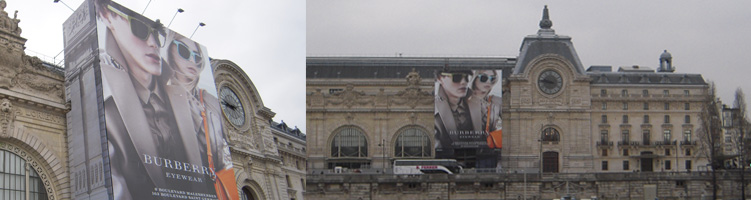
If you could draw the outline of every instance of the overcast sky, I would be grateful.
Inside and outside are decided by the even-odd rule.
[[[201,21],[207,25],[199,28],[192,39],[206,46],[210,57],[230,60],[242,67],[257,89],[265,106],[277,113],[273,120],[279,122],[283,120],[290,126],[305,130],[305,78],[304,74],[305,56],[305,0],[276,0],[272,1],[250,0],[214,0],[210,1],[196,0],[150,0],[114,0],[122,5],[140,13],[145,10],[144,15],[154,20],[159,19],[167,26],[179,7],[186,11],[177,15],[169,28],[189,37]],[[59,3],[53,3],[53,0],[6,0],[7,4],[6,10],[12,19],[15,10],[18,10],[18,17],[21,21],[19,25],[23,31],[21,36],[27,39],[26,46],[27,54],[39,57],[48,62],[58,62],[63,58],[62,54],[56,57],[63,49],[62,23],[73,13],[65,4],[74,9],[78,8],[85,0],[63,0]]]
[[[666,49],[672,54],[677,73],[702,74],[706,80],[715,82],[719,90],[718,94],[726,104],[732,104],[736,88],[741,87],[746,94],[746,100],[751,106],[751,37],[751,1],[706,1],[696,0],[646,1],[600,1],[590,0],[568,1],[442,1],[432,0],[414,1],[392,0],[366,1],[336,0],[307,0],[307,14],[306,55],[311,56],[394,56],[398,53],[409,56],[518,56],[522,40],[527,35],[537,34],[544,4],[548,6],[553,27],[557,34],[570,36],[581,60],[586,68],[592,65],[609,65],[614,67],[638,65],[656,68],[659,64],[659,55]]]

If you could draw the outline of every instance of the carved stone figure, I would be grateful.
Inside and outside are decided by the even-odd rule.
[[[0,111],[5,112],[10,112],[10,110],[12,107],[12,105],[8,99],[3,99],[1,104],[0,102]]]
[[[11,102],[7,99],[3,99],[0,104],[0,138],[6,138],[10,137],[11,130],[13,129],[13,122],[15,119],[15,112],[13,111]]]
[[[421,78],[415,68],[412,69],[412,70],[406,77],[408,84],[409,87],[418,86],[421,80]]]

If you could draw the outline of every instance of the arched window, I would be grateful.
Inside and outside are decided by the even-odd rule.
[[[556,129],[552,128],[547,128],[543,130],[542,135],[542,141],[547,141],[556,142],[560,141],[560,135],[558,131]]]
[[[25,199],[26,193],[28,190],[31,200],[47,200],[48,196],[42,181],[37,172],[31,167],[26,168],[26,160],[9,151],[0,150],[0,177],[0,199]]]
[[[242,200],[255,200],[257,199],[250,188],[247,186],[246,186],[242,188],[242,194],[241,196]]]
[[[419,128],[412,127],[403,130],[398,134],[397,139],[395,143],[395,157],[431,157],[431,146],[430,140],[426,132]]]
[[[358,129],[354,127],[344,127],[337,132],[331,144],[331,153],[332,157],[367,157],[367,143],[366,138],[364,133]]]

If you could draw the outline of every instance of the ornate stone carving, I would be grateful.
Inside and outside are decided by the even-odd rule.
[[[264,143],[266,150],[273,151],[276,149],[274,144],[271,139],[266,138],[265,140],[264,138]]]
[[[359,105],[364,105],[370,102],[369,101],[368,97],[364,92],[360,91],[355,91],[353,84],[348,84],[345,90],[334,94],[330,97],[329,102],[333,105],[340,105],[342,104],[349,108],[356,104]]]
[[[308,100],[308,105],[311,106],[323,106],[325,105],[325,101],[323,93],[322,94],[321,89],[316,89],[316,91],[309,95]]]
[[[8,14],[5,10],[5,9],[7,5],[5,0],[0,0],[0,29],[9,33],[11,33],[17,36],[20,36],[21,30],[18,25],[20,21],[21,20],[17,19],[17,15],[18,11],[17,10],[14,14],[14,18],[12,20],[8,15]]]
[[[63,87],[62,82],[33,74],[18,74],[16,77],[16,82],[15,86],[27,90],[35,91],[35,92],[43,94],[49,97],[53,97],[61,99],[63,98]]]
[[[7,99],[2,99],[0,105],[0,138],[9,138],[11,133],[13,129],[13,123],[15,119],[16,114],[12,106],[11,102]]]
[[[386,95],[384,91],[386,89],[382,88],[381,87],[378,94],[376,94],[374,102],[375,106],[381,107],[385,107],[388,106],[388,95]]]
[[[406,105],[414,108],[418,105],[428,105],[433,104],[434,99],[430,93],[423,91],[419,86],[421,79],[418,72],[417,73],[413,67],[412,73],[411,71],[406,77],[406,80],[408,85],[406,89],[397,93],[396,98],[392,101],[397,105]]]
[[[415,68],[412,68],[412,70],[406,77],[408,84],[409,87],[418,87],[420,82],[421,82],[421,78]]]
[[[254,149],[256,148],[252,145],[252,138],[249,136],[244,135],[235,133],[230,133],[228,135],[232,145],[241,149],[245,149],[247,150]]]
[[[397,105],[406,105],[414,109],[417,105],[428,105],[432,104],[434,100],[429,92],[422,91],[420,88],[413,87],[411,88],[409,87],[404,90],[406,91],[401,91],[395,95],[397,97],[392,101]]]

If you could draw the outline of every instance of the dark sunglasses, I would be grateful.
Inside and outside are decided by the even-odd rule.
[[[441,73],[441,75],[446,76],[451,76],[454,83],[458,83],[462,81],[463,80],[468,81],[470,76],[469,74],[461,73]]]
[[[480,82],[484,82],[483,83],[490,81],[488,82],[495,82],[497,77],[495,75],[491,75],[481,74],[477,76],[479,78]]]
[[[158,46],[162,47],[166,40],[166,34],[163,29],[150,26],[146,23],[136,18],[130,16],[118,10],[110,5],[108,5],[108,9],[117,14],[128,20],[130,25],[131,31],[133,35],[144,41],[148,39],[151,34],[153,34]]]
[[[184,59],[195,63],[199,65],[202,60],[202,56],[198,52],[194,51],[190,51],[190,50],[186,44],[178,40],[173,40],[173,43],[176,45],[178,54]],[[201,64],[199,67],[202,66]]]

